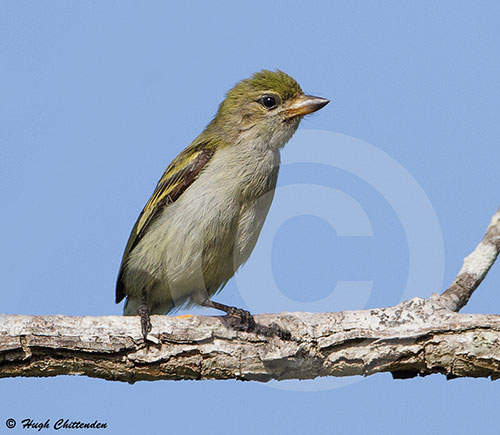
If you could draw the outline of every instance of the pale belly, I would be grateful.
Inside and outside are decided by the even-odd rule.
[[[260,161],[258,165],[249,166],[246,172],[235,166],[233,173],[227,166],[221,168],[225,161],[214,161],[193,185],[174,203],[167,207],[163,213],[131,253],[125,277],[129,299],[126,310],[133,315],[139,302],[143,286],[147,288],[150,307],[153,313],[164,313],[183,306],[197,303],[214,295],[234,274],[237,269],[248,259],[258,238],[272,201],[277,175],[276,155],[270,155],[268,161]],[[259,184],[253,187],[252,182]]]

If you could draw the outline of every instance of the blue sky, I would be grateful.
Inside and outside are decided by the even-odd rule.
[[[262,68],[284,70],[297,79],[305,91],[333,100],[327,107],[302,122],[300,130],[283,151],[283,162],[276,198],[254,256],[216,300],[249,308],[255,313],[292,310],[327,311],[392,305],[412,296],[428,296],[452,281],[464,257],[476,246],[499,203],[500,116],[500,5],[496,2],[404,1],[230,2],[3,1],[0,5],[0,191],[3,201],[1,267],[3,283],[1,312],[16,314],[114,315],[123,309],[114,304],[114,285],[124,245],[136,218],[167,164],[206,126],[226,92],[237,81]],[[498,382],[468,379],[449,381],[437,376],[394,382],[387,373],[369,377],[265,384],[226,381],[137,383],[130,385],[80,377],[45,379],[2,379],[0,420],[31,418],[40,421],[62,418],[107,421],[110,433],[301,433],[313,429],[320,433],[498,433]],[[463,312],[494,313],[500,312],[500,266],[496,264]],[[291,198],[298,198],[297,208],[290,208]]]

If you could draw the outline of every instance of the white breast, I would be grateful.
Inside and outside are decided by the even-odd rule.
[[[201,291],[209,297],[221,287],[248,258],[256,243],[273,197],[280,160],[279,151],[269,149],[259,142],[247,142],[241,145],[219,149],[197,179],[181,196],[176,202],[167,207],[130,255],[129,266],[136,276],[142,276],[142,285],[146,284],[143,276],[148,275],[151,283],[153,298],[158,305],[172,299],[178,307]]]

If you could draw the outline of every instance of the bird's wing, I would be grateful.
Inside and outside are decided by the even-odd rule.
[[[158,183],[154,192],[142,211],[138,219],[133,228],[125,249],[118,276],[116,288],[116,303],[119,303],[125,296],[123,277],[123,273],[129,254],[142,238],[147,230],[164,209],[177,200],[182,194],[195,180],[214,154],[216,148],[209,142],[204,142],[191,145],[175,158],[165,171]]]

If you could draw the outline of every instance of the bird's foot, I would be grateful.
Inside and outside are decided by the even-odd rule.
[[[144,290],[143,292],[142,299],[140,304],[137,309],[137,313],[140,317],[141,323],[141,330],[145,343],[147,340],[147,336],[149,332],[150,332],[152,328],[148,306],[146,300],[146,294]]]
[[[233,329],[240,331],[249,332],[255,329],[256,323],[251,313],[245,310],[233,307],[227,307],[231,309],[228,310],[225,319],[228,325]]]
[[[255,329],[256,325],[255,321],[251,313],[245,310],[238,308],[230,306],[225,305],[220,303],[209,300],[204,300],[206,301],[201,302],[201,305],[223,311],[227,314],[224,317],[225,323],[233,329],[246,332],[249,332]]]

